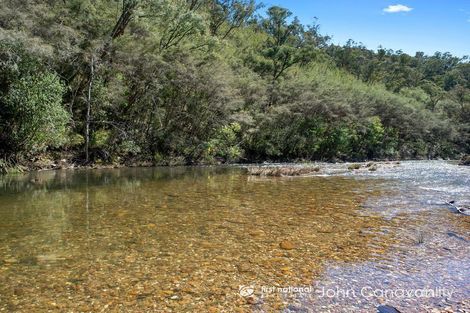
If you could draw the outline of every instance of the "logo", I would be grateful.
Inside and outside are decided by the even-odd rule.
[[[239,292],[240,296],[244,297],[248,297],[254,294],[254,287],[252,286],[245,286],[241,285],[243,286],[239,286]]]

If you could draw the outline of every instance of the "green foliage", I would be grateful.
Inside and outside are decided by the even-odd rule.
[[[83,145],[85,141],[84,137],[80,134],[75,133],[72,133],[68,134],[67,142],[67,146],[73,148],[73,147],[77,147]]]
[[[120,144],[117,152],[122,155],[127,156],[133,156],[138,155],[141,151],[142,150],[140,146],[139,146],[132,140],[125,140],[120,143]]]
[[[242,155],[242,151],[239,145],[241,128],[240,124],[236,123],[231,123],[231,124],[223,126],[216,131],[214,138],[210,139],[207,145],[205,152],[205,159],[210,162],[215,158],[222,158],[226,162],[230,162],[237,161]]]
[[[247,21],[260,6],[256,4],[254,0],[213,0],[209,8],[210,22],[210,31],[212,35],[219,36],[224,40],[234,29],[239,28],[244,25]]]
[[[356,160],[390,158],[451,158],[470,151],[470,67],[468,61],[442,52],[428,57],[422,53],[411,56],[399,51],[383,49],[372,51],[352,41],[343,46],[330,45],[328,36],[322,36],[317,25],[305,26],[286,9],[277,6],[268,8],[265,15],[255,15],[260,5],[253,0],[128,0],[117,3],[106,1],[74,1],[62,2],[4,1],[0,16],[0,152],[2,157],[34,155],[49,149],[65,148],[79,159],[84,156],[86,128],[90,130],[91,160],[150,161],[159,164],[250,161],[333,160]]]
[[[364,143],[366,147],[367,153],[368,158],[373,158],[381,154],[380,148],[385,134],[385,130],[381,122],[380,117],[374,116],[368,119],[368,126],[364,137]]]
[[[96,148],[103,148],[107,145],[110,135],[111,135],[110,131],[101,129],[102,130],[96,130],[93,134],[92,142],[91,147]]]
[[[9,140],[16,151],[26,151],[33,153],[42,151],[48,147],[58,147],[66,141],[67,124],[69,120],[69,114],[62,108],[62,95],[65,89],[58,79],[56,75],[49,73],[44,73],[23,77],[11,84],[8,92],[2,99],[4,106],[7,125],[2,126],[9,131]]]
[[[195,43],[201,39],[207,29],[206,20],[197,12],[198,8],[197,1],[193,1],[194,5],[185,0],[164,0],[151,2],[151,9],[159,15],[157,20],[158,26],[161,31],[161,35],[158,49],[161,51],[176,47],[184,40],[190,38]]]
[[[9,161],[2,159],[0,159],[0,174],[18,174],[23,172],[27,169],[26,168],[18,164],[15,164]]]
[[[296,64],[307,64],[315,57],[315,49],[321,39],[318,35],[314,26],[306,30],[296,17],[290,22],[287,21],[292,14],[289,10],[275,6],[268,9],[266,18],[261,21],[260,25],[267,37],[260,54],[261,57],[253,58],[255,70],[268,77],[274,82],[278,80],[285,72],[289,68]]]
[[[55,74],[47,70],[41,63],[41,56],[35,56],[31,50],[27,50],[23,43],[10,40],[0,40],[0,108],[0,129],[1,133],[0,140],[0,151],[5,155],[15,155],[19,157],[23,154],[33,154],[43,151],[49,147],[57,148],[66,142],[67,128],[70,116],[64,109],[62,105],[62,97],[64,93],[64,86]]]

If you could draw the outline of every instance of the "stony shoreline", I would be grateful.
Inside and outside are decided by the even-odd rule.
[[[370,161],[366,160],[357,162],[339,161],[311,161],[273,162],[255,163],[257,162],[235,163],[225,163],[219,162],[214,164],[204,163],[199,163],[189,164],[181,162],[157,163],[149,161],[128,161],[120,163],[105,163],[97,162],[86,164],[80,161],[74,162],[64,158],[54,160],[45,158],[39,158],[36,160],[17,164],[9,166],[0,166],[0,174],[12,174],[38,171],[61,170],[96,169],[130,168],[139,167],[152,167],[161,166],[165,167],[182,166],[207,166],[230,165],[238,165],[246,167],[248,174],[254,176],[296,176],[309,175],[321,172],[321,168],[317,163],[336,164],[343,164],[347,165],[347,170],[354,172],[360,170],[376,171],[381,164],[386,165],[394,164],[397,165],[402,161],[418,161],[414,159],[406,160],[378,160]],[[448,160],[458,162],[460,165],[470,165],[470,156],[466,155],[459,160]]]

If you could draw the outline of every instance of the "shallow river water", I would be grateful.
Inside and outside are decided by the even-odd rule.
[[[470,168],[443,161],[412,162],[378,164],[377,172],[365,168],[349,172],[346,164],[320,164],[320,172],[308,177],[248,177],[242,167],[173,168],[140,168],[101,170],[51,171],[0,177],[0,312],[376,312],[377,305],[386,304],[405,312],[470,312],[470,217],[454,213],[444,202],[452,200],[462,203],[470,203]]]

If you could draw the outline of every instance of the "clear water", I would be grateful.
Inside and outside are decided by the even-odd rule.
[[[387,304],[406,312],[468,312],[470,308],[470,217],[456,214],[442,203],[452,199],[462,203],[470,201],[470,169],[447,162],[427,161],[380,164],[377,171],[371,172],[365,168],[352,172],[344,165],[319,164],[322,169],[316,176],[289,178],[263,178],[247,176],[240,167],[196,168],[152,168],[42,172],[19,176],[0,176],[0,311],[11,312],[341,312],[375,312],[376,305]],[[432,297],[404,296],[397,289],[412,292],[423,289],[441,290]],[[281,248],[279,243],[287,241],[292,249]]]

